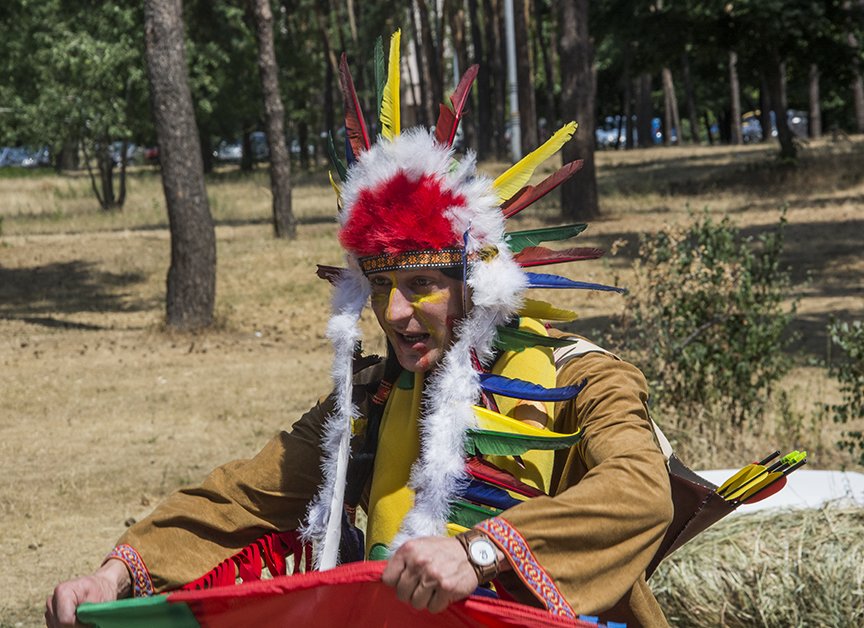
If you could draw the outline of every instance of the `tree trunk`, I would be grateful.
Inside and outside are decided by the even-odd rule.
[[[475,126],[477,137],[476,147],[478,159],[483,160],[489,158],[493,135],[491,100],[493,96],[491,86],[491,68],[484,53],[490,49],[483,39],[477,0],[468,0],[469,14],[471,25],[471,36],[473,44],[474,57],[473,62],[481,65],[477,79],[478,86],[477,93],[477,114],[475,120]]]
[[[794,160],[797,156],[797,150],[788,123],[786,112],[787,108],[784,85],[784,65],[775,50],[766,60],[767,64],[765,72],[768,84],[772,106],[775,116],[775,122],[781,148],[780,155],[782,159]]]
[[[623,116],[625,121],[625,150],[631,150],[636,147],[635,135],[636,130],[634,126],[633,113],[633,97],[635,81],[630,79],[625,79]]]
[[[730,144],[735,145],[739,145],[743,143],[743,138],[741,122],[740,86],[737,65],[738,57],[735,51],[730,50],[728,54],[729,73],[730,105],[730,118],[729,122],[730,134]]]
[[[555,78],[553,55],[555,48],[549,40],[544,31],[544,25],[553,19],[551,11],[545,8],[543,2],[535,0],[534,4],[536,13],[535,24],[539,49],[543,64],[545,79],[544,109],[545,127],[539,138],[541,142],[546,140],[556,129],[554,128],[559,118],[558,111],[558,105],[556,101]]]
[[[562,215],[570,219],[589,220],[599,216],[599,210],[594,153],[595,99],[595,82],[592,67],[593,52],[588,28],[589,10],[589,0],[574,0],[560,3],[561,44],[562,113],[566,120],[575,119],[580,125],[573,139],[565,144],[562,153],[562,162],[567,163],[576,159],[584,159],[584,166],[570,180],[561,186]]]
[[[506,154],[507,150],[505,138],[506,121],[505,117],[506,87],[506,75],[503,60],[507,57],[504,49],[503,24],[501,9],[501,0],[483,0],[483,11],[486,19],[484,24],[488,46],[487,58],[488,62],[487,69],[489,76],[494,80],[490,91],[491,97],[492,128],[494,141],[493,146],[496,157],[500,158]]]
[[[772,109],[770,93],[764,71],[760,71],[760,113],[759,117],[762,134],[761,141],[766,142],[771,139],[773,126],[770,113]]]
[[[469,64],[468,50],[466,32],[466,16],[464,6],[449,6],[448,14],[453,45],[458,67],[458,72],[450,89],[445,89],[444,102],[449,104],[449,95],[456,86],[458,81],[468,68]],[[476,119],[469,114],[458,124],[461,129],[464,146],[474,146],[475,128]],[[468,105],[470,109],[471,99],[469,95]]]
[[[316,4],[316,20],[321,40],[322,48],[325,59],[325,75],[323,99],[324,128],[328,131],[335,131],[335,107],[334,102],[335,76],[338,66],[338,62],[330,44],[327,29],[327,15],[329,11],[329,3],[325,0],[319,0]]]
[[[200,148],[188,80],[181,0],[146,0],[144,5],[145,17],[145,40],[147,71],[151,89],[152,106],[162,168],[162,177],[171,233],[171,262],[167,278],[167,323],[170,327],[187,330],[205,327],[212,323],[215,298],[216,256],[215,233],[205,188]]]
[[[651,98],[651,75],[648,73],[644,73],[639,76],[638,97],[637,130],[638,130],[638,145],[642,148],[647,148],[653,146],[653,131],[652,127],[653,115],[653,110]]]
[[[662,77],[664,97],[664,144],[679,143],[680,141],[681,128],[677,97],[675,91],[673,79],[671,71],[668,67],[662,67]],[[673,129],[675,132],[675,138],[673,142]]]
[[[822,135],[821,112],[820,85],[820,72],[817,64],[810,64],[808,80],[809,108],[808,134],[811,139],[819,139]]]
[[[425,0],[415,0],[420,21],[420,31],[423,53],[423,64],[422,71],[427,85],[426,98],[424,105],[425,115],[431,125],[437,119],[438,105],[443,102],[443,87],[441,70],[430,21],[430,8]]]
[[[209,130],[205,128],[199,128],[199,140],[201,147],[202,161],[205,174],[213,171],[214,160],[211,136]]]
[[[708,141],[710,146],[714,146],[714,137],[711,128],[710,120],[707,112],[703,112],[703,121],[706,131]]]
[[[856,67],[852,87],[854,102],[854,108],[857,133],[864,133],[864,77]]]
[[[531,56],[530,39],[528,31],[528,18],[526,14],[526,0],[513,0],[514,26],[516,54],[516,65],[522,154],[526,155],[536,148],[538,143],[536,104],[535,100],[533,66]]]
[[[701,142],[699,127],[698,114],[696,109],[694,91],[690,70],[689,55],[685,52],[682,56],[682,63],[685,86],[687,114],[690,127],[690,135],[692,143],[699,145]]]
[[[275,54],[273,34],[273,17],[269,0],[249,0],[254,20],[258,50],[257,59],[264,102],[266,133],[269,149],[270,171],[274,236],[278,238],[294,238],[296,234],[296,224],[291,205],[291,182],[290,159],[286,144],[284,128],[284,108],[279,90],[278,79],[278,68]],[[300,138],[301,162],[306,150],[306,138]]]

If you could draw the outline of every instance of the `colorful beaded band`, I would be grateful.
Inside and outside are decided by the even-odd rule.
[[[570,618],[575,618],[575,612],[558,588],[555,583],[540,564],[529,547],[526,541],[518,531],[501,517],[494,517],[481,522],[476,528],[483,531],[507,556],[518,577],[545,606],[550,613]]]
[[[154,595],[154,589],[150,575],[143,561],[137,551],[130,545],[123,544],[115,547],[108,555],[106,559],[117,559],[123,562],[129,570],[131,574],[133,594],[134,597],[145,597]]]
[[[449,249],[414,251],[395,254],[385,254],[361,258],[358,260],[363,273],[367,275],[372,273],[419,268],[447,268],[458,267],[463,264],[463,252],[461,248],[447,248]]]

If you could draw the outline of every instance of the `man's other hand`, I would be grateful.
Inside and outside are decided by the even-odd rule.
[[[108,561],[92,574],[64,582],[58,585],[51,596],[47,599],[45,615],[46,625],[50,628],[62,628],[82,626],[76,619],[76,610],[79,605],[86,602],[95,603],[106,602],[129,596],[131,592],[131,577],[127,568],[123,562],[113,559]]]
[[[463,599],[473,593],[478,585],[477,575],[472,567],[462,546],[456,538],[432,537],[425,537],[406,542],[391,557],[382,575],[382,582],[395,588],[399,599],[410,604],[417,609],[427,609],[433,613],[442,612],[450,603]]]

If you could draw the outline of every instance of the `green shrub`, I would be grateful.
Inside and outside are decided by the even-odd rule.
[[[673,408],[681,420],[679,427],[689,430],[686,417],[725,416],[736,429],[763,410],[774,384],[788,369],[788,357],[782,353],[790,340],[785,333],[795,308],[782,306],[790,285],[789,273],[780,265],[785,218],[781,218],[776,230],[754,238],[742,236],[727,218],[717,222],[704,215],[688,226],[671,228],[641,239],[639,260],[635,264],[635,283],[629,294],[624,332],[630,347],[642,354],[642,366],[651,384],[653,400],[661,408]]]
[[[829,326],[828,330],[833,344],[840,347],[845,355],[841,359],[832,361],[829,365],[829,374],[839,380],[842,400],[839,404],[825,406],[836,423],[847,423],[853,420],[864,418],[864,325],[860,320],[852,323],[834,321]],[[843,432],[843,439],[838,442],[838,446],[854,454],[859,451],[859,464],[864,465],[864,433],[859,430]]]

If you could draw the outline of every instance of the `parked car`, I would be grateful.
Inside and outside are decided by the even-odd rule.
[[[21,166],[28,168],[43,167],[51,166],[51,156],[49,147],[43,145],[43,147],[35,150],[31,150],[26,158],[22,161]]]
[[[0,167],[20,167],[29,156],[29,151],[23,147],[4,147],[0,149]]]
[[[240,163],[242,156],[242,144],[238,141],[230,141],[223,140],[218,143],[216,148],[213,153],[213,157],[217,162],[226,163]]]
[[[742,138],[745,143],[757,143],[763,141],[763,132],[760,117],[760,110],[747,112],[742,115]],[[806,138],[809,133],[809,119],[807,113],[799,110],[789,109],[787,112],[787,123],[793,135],[800,138]],[[769,115],[771,122],[771,138],[777,137],[776,118],[774,111],[770,111]]]

